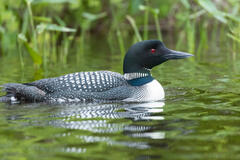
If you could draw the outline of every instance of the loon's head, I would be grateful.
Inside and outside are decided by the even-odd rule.
[[[189,57],[194,55],[188,53],[177,51],[171,50],[165,47],[165,46],[161,41],[157,40],[146,40],[137,43],[130,47],[130,48],[125,56],[123,69],[124,73],[145,73],[150,71],[153,67],[158,65],[168,60],[175,59],[181,59]]]

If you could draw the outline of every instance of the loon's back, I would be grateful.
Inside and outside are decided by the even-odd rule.
[[[7,84],[3,85],[4,89],[7,93],[7,95],[1,99],[7,101],[19,101],[42,102],[66,102],[97,101],[103,101],[122,100],[130,97],[131,93],[127,88],[130,87],[129,85],[122,75],[118,73],[109,71],[97,71],[95,72],[81,72],[69,74],[55,78],[43,79],[29,83],[22,84],[12,83]]]

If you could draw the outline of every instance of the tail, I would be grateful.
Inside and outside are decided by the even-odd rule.
[[[0,98],[0,102],[8,103],[13,102],[13,100],[12,102],[13,98],[12,99],[11,101],[11,97],[6,95],[1,97]],[[16,103],[18,103],[17,100]]]
[[[18,103],[23,101],[32,102],[36,102],[43,101],[44,98],[46,94],[45,92],[34,86],[29,86],[24,84],[14,83],[9,83],[1,86],[3,89],[1,90],[7,94],[1,97],[0,98],[0,102],[5,102]]]

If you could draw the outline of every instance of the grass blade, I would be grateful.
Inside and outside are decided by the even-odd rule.
[[[76,32],[76,29],[69,28],[67,27],[61,26],[54,24],[47,24],[41,23],[41,24],[37,26],[37,29],[38,33],[41,33],[46,30],[48,31],[52,31],[65,32]]]
[[[42,63],[42,58],[38,52],[26,42],[24,42],[24,44],[33,61],[35,64],[41,65]]]
[[[103,18],[107,16],[106,12],[101,13],[97,14],[87,13],[89,12],[85,12],[81,15],[88,20],[92,21],[96,21],[95,20]]]
[[[45,3],[54,3],[52,4],[57,3],[77,3],[77,0],[32,0],[33,5],[34,4]]]
[[[224,16],[224,12],[219,11],[216,7],[214,3],[209,0],[198,0],[199,5],[200,5],[208,12],[218,20],[223,23],[227,23],[227,20]]]
[[[22,41],[31,57],[35,65],[36,64],[41,65],[42,63],[42,58],[40,54],[32,47],[31,46],[27,41],[26,37],[24,36],[26,35],[20,34],[18,35],[18,39]]]
[[[130,23],[133,28],[135,32],[136,37],[138,41],[142,41],[142,38],[136,25],[135,21],[131,16],[127,15],[126,17]]]

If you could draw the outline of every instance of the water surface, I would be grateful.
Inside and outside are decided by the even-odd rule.
[[[240,107],[239,90],[240,86],[239,69],[240,58],[232,56],[231,52],[223,48],[216,47],[205,53],[190,59],[168,62],[154,69],[153,76],[161,82],[166,92],[166,100],[161,102],[143,103],[85,104],[57,105],[35,104],[22,104],[16,105],[0,104],[0,159],[84,159],[99,160],[103,159],[116,160],[140,160],[165,159],[169,160],[180,159],[186,160],[199,159],[240,159],[240,125]],[[122,63],[118,53],[108,53],[103,45],[97,52],[91,51],[87,54],[81,56],[80,62],[76,63],[74,58],[70,58],[69,63],[64,65],[60,64],[56,65],[52,64],[42,69],[35,69],[27,57],[25,67],[21,67],[17,57],[8,57],[0,59],[0,84],[8,82],[27,82],[41,78],[57,76],[78,71],[109,70],[120,72]]]

